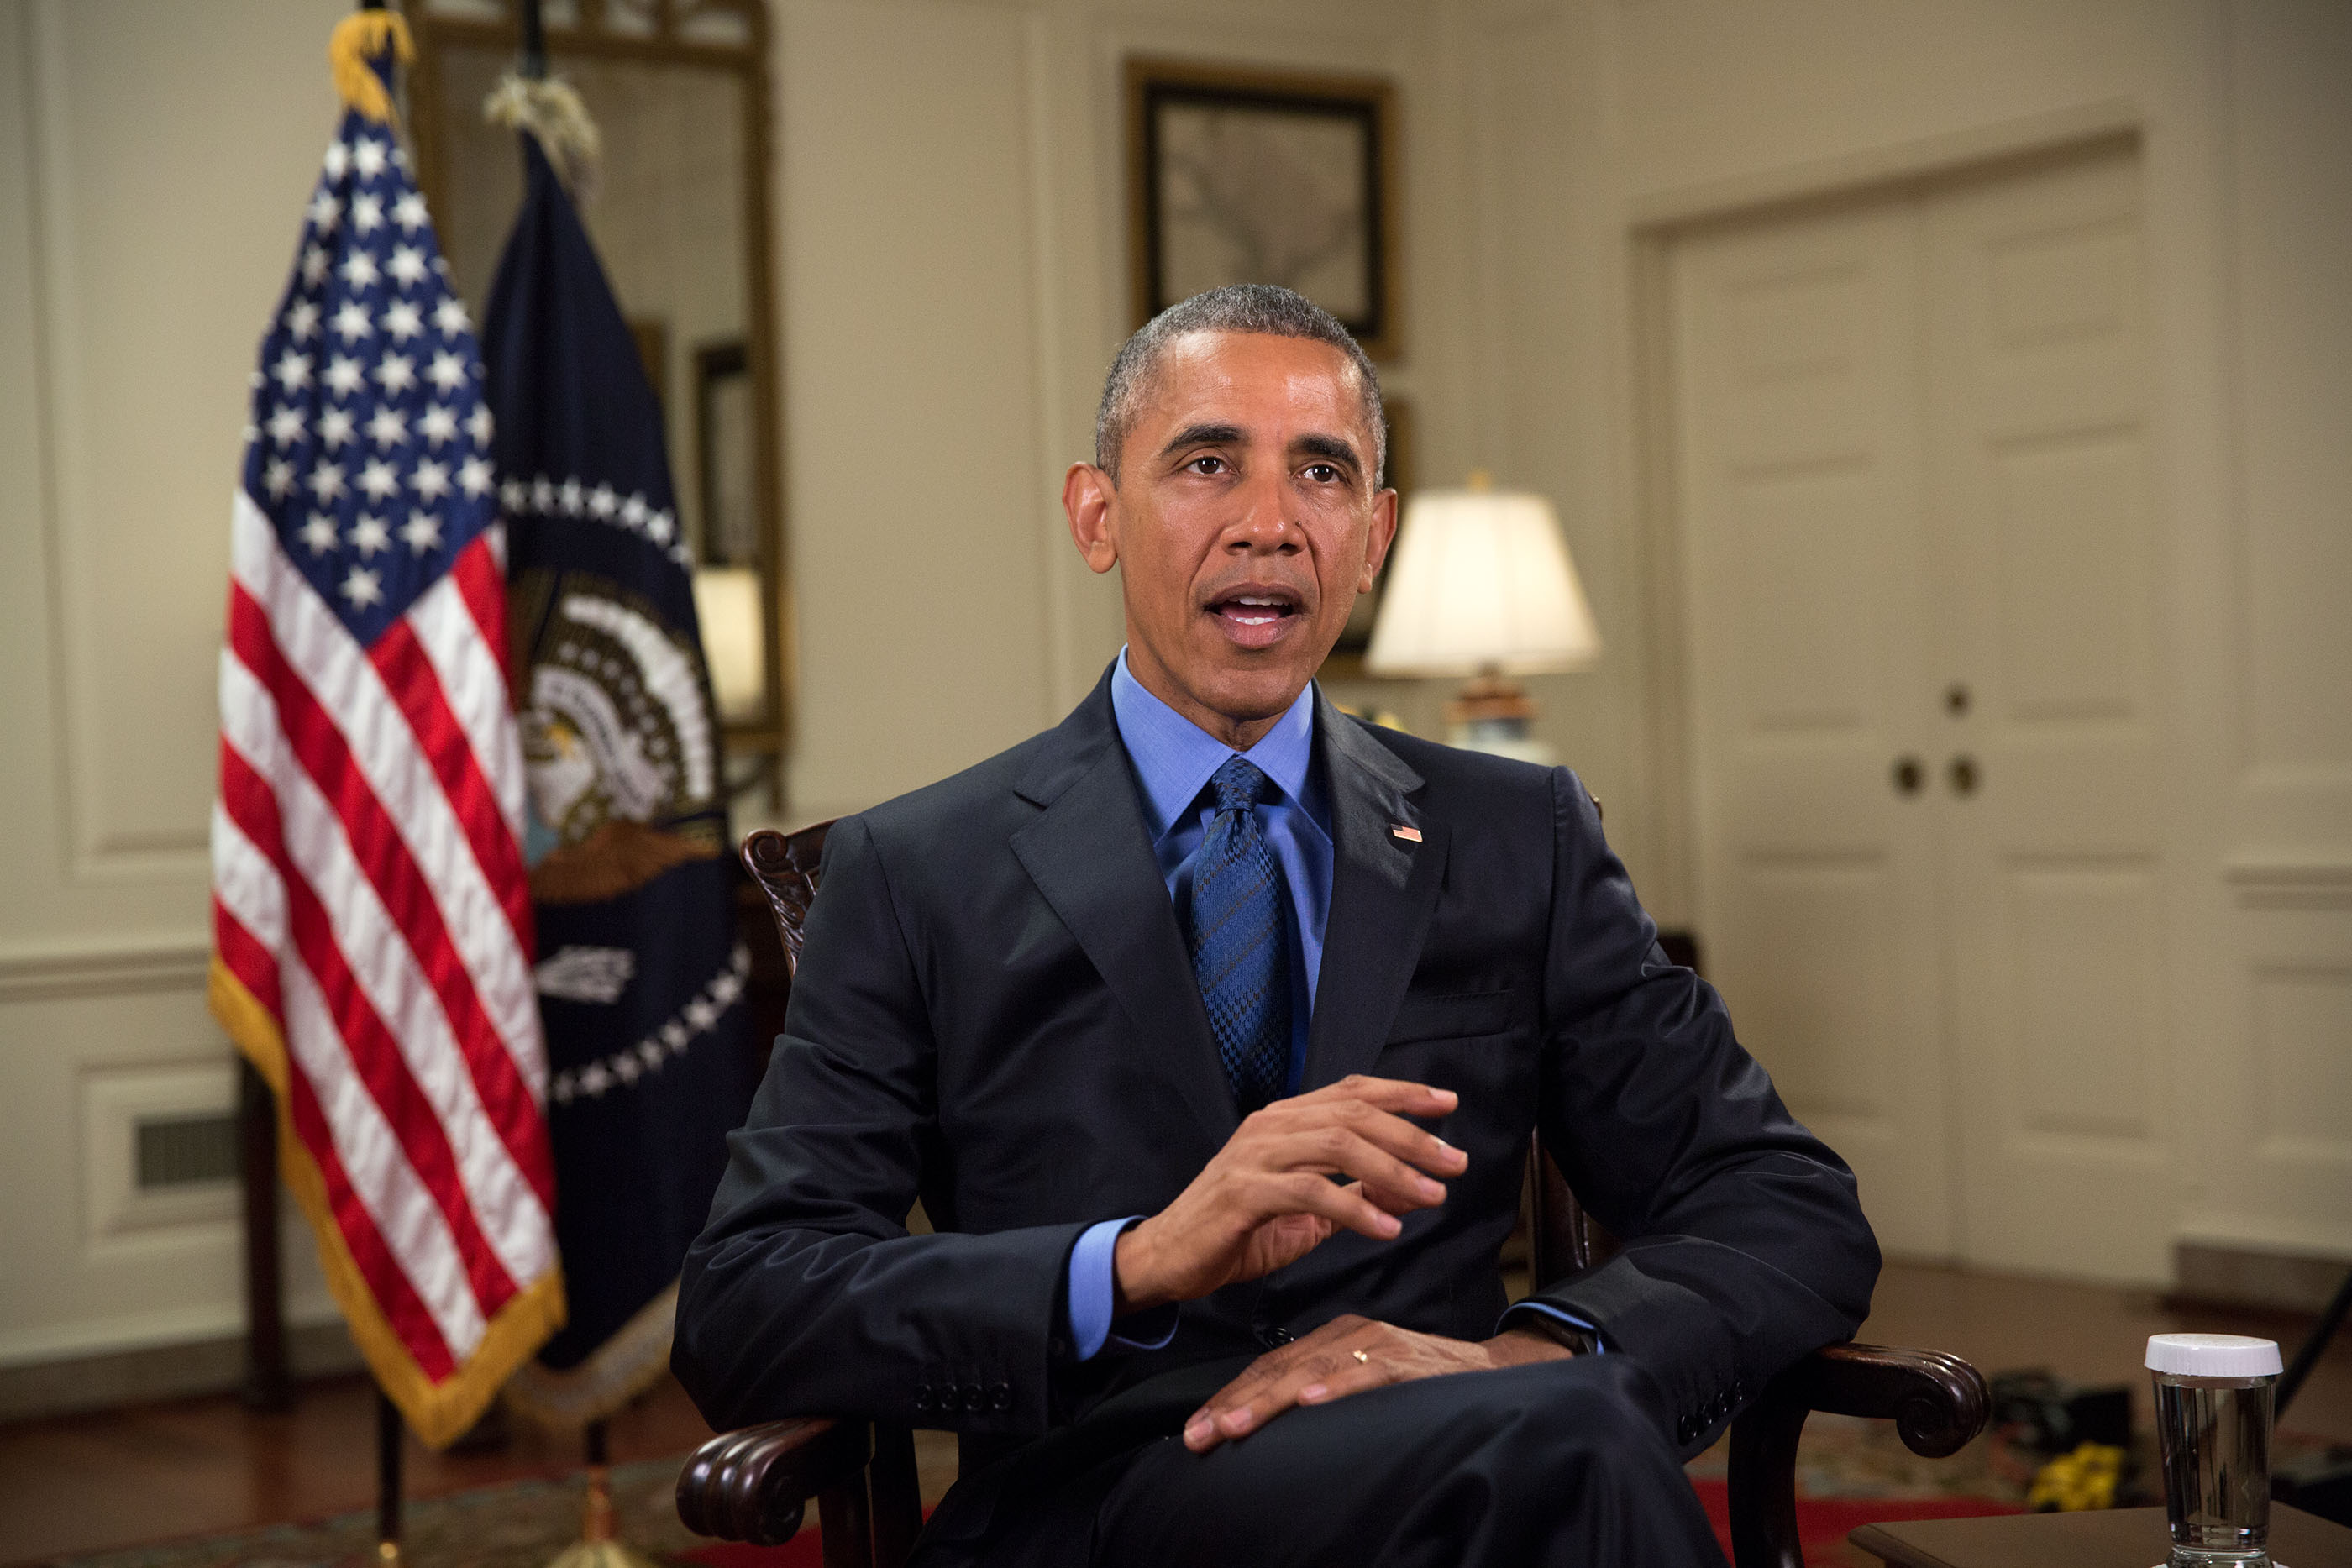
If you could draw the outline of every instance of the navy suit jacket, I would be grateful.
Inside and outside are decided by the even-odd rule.
[[[1849,1336],[1865,1313],[1879,1257],[1847,1166],[1790,1115],[1707,984],[1667,959],[1575,776],[1364,726],[1318,698],[1316,748],[1335,823],[1333,892],[1304,1088],[1362,1072],[1453,1088],[1461,1103],[1434,1130],[1470,1156],[1443,1207],[1412,1214],[1389,1243],[1342,1232],[1284,1270],[1186,1304],[1166,1348],[1076,1362],[1064,1330],[1067,1256],[1089,1223],[1166,1207],[1238,1125],[1184,945],[1154,857],[1106,681],[1061,726],[953,778],[841,821],[832,831],[783,1034],[682,1280],[673,1364],[717,1427],[793,1415],[845,1415],[960,1430],[973,1461],[1165,1385],[1177,1388],[1149,1420],[1171,1431],[1218,1377],[1265,1347],[1347,1312],[1470,1341],[1492,1335],[1507,1304],[1496,1257],[1517,1216],[1526,1148],[1536,1124],[1586,1207],[1626,1242],[1622,1254],[1544,1292],[1658,1380],[1677,1448],[1694,1454],[1772,1374],[1818,1345]],[[938,1233],[910,1236],[903,1224],[918,1194]]]

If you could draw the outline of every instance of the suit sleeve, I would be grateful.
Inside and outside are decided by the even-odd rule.
[[[785,1026],[745,1126],[730,1136],[729,1162],[706,1227],[683,1262],[672,1363],[680,1381],[717,1428],[802,1414],[866,1416],[975,1432],[1031,1433],[1047,1427],[1051,1370],[1069,1358],[1060,1340],[1066,1265],[1083,1225],[1024,1228],[986,1234],[909,1235],[905,1226],[927,1157],[938,1158],[934,1038],[908,940],[869,828],[854,817],[832,831]]]
[[[1693,1453],[1776,1373],[1817,1346],[1850,1337],[1865,1315],[1881,1260],[1848,1166],[1789,1113],[1765,1071],[1738,1042],[1721,998],[1694,973],[1666,961],[1622,864],[1605,845],[1596,808],[1575,776],[1561,768],[1553,777],[1555,879],[1545,986],[1546,1040],[1539,1113],[1546,1142],[1585,1207],[1626,1242],[1622,1254],[1547,1290],[1539,1299],[1593,1324],[1612,1352],[1637,1359],[1660,1381],[1677,1412],[1676,1442]]]

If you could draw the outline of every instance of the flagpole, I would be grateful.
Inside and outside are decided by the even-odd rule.
[[[403,1461],[404,1420],[399,1408],[379,1382],[375,1385],[377,1469],[377,1556],[385,1568],[397,1568],[402,1562]],[[363,12],[384,10],[386,0],[360,0],[359,9]]]
[[[378,1501],[378,1559],[388,1567],[401,1563],[404,1422],[398,1406],[379,1386],[376,1392],[376,1418]]]

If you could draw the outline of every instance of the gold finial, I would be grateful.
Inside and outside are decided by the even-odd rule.
[[[343,18],[331,33],[328,53],[335,85],[343,100],[369,119],[389,125],[394,117],[394,106],[370,60],[389,51],[396,61],[404,65],[415,59],[414,45],[405,21],[398,13],[388,10],[363,10]]]
[[[1466,488],[1473,493],[1486,493],[1491,491],[1493,485],[1491,472],[1483,468],[1474,468],[1469,472],[1466,482]]]

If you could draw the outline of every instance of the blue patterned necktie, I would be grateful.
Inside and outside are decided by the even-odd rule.
[[[1274,787],[1261,769],[1236,755],[1222,765],[1212,779],[1216,812],[1198,852],[1192,880],[1190,936],[1196,977],[1226,1077],[1244,1115],[1278,1096],[1285,1085],[1290,1049],[1291,998],[1284,936],[1282,873],[1253,807],[1274,795]]]

